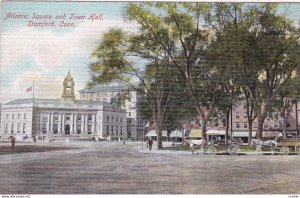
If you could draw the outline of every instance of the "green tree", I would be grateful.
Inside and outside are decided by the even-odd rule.
[[[185,81],[186,89],[201,122],[202,139],[206,141],[206,130],[207,122],[211,115],[217,103],[222,100],[221,95],[223,78],[222,71],[216,68],[221,65],[216,63],[214,51],[210,51],[210,45],[212,40],[212,36],[210,30],[202,27],[203,17],[205,13],[209,10],[209,4],[201,3],[131,3],[128,8],[127,16],[129,20],[136,21],[140,26],[140,33],[134,37],[135,44],[134,51],[140,54],[151,56],[154,51],[151,49],[149,54],[149,46],[155,45],[164,54],[168,55],[169,59]]]
[[[179,79],[177,70],[175,70],[167,55],[163,56],[161,50],[153,43],[148,45],[149,51],[146,53],[135,51],[139,38],[134,35],[126,35],[121,29],[113,29],[106,33],[105,33],[102,41],[92,55],[92,56],[98,59],[90,65],[91,81],[89,82],[89,86],[113,82],[117,82],[128,86],[132,89],[137,91],[145,95],[145,102],[147,105],[147,109],[154,124],[157,135],[158,149],[162,149],[162,130],[166,122],[169,117],[168,113],[173,111],[169,109],[176,107],[172,105],[177,101],[172,100],[172,94],[176,92],[176,85]],[[134,55],[138,56],[147,60],[146,66],[142,67],[133,63],[131,60]]]
[[[299,64],[300,59],[299,40],[299,31],[292,26],[292,22],[285,17],[277,13],[278,4],[271,3],[255,4],[229,3],[215,3],[210,13],[206,16],[209,26],[215,30],[215,34],[219,41],[223,45],[222,52],[232,67],[239,68],[240,74],[237,76],[242,85],[246,88],[254,107],[258,121],[257,136],[260,140],[262,138],[263,124],[268,112],[279,92],[291,77],[292,72],[296,69]]]

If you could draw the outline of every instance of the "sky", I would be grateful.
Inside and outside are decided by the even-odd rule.
[[[0,103],[4,103],[16,99],[32,97],[32,93],[26,93],[26,88],[30,87],[34,83],[35,93],[34,91],[35,98],[60,98],[62,91],[62,83],[69,69],[69,67],[75,82],[75,88],[76,98],[79,98],[78,91],[84,88],[89,79],[88,65],[94,60],[90,56],[93,51],[99,43],[104,32],[113,27],[117,27],[129,32],[137,31],[136,24],[127,22],[125,23],[121,13],[125,3],[85,2],[68,3],[66,2],[2,2],[1,13],[1,45],[0,92],[1,96]],[[30,26],[30,21],[41,22],[55,22],[55,27],[36,27]],[[28,18],[15,18],[7,17],[10,14],[28,15]],[[74,27],[60,27],[61,20],[67,23],[74,23]],[[101,14],[103,20],[89,20],[89,17],[94,14],[97,16]],[[73,14],[80,16],[85,16],[85,19],[69,19]],[[40,19],[39,15],[52,15],[51,19]],[[57,15],[64,17],[64,13],[66,15],[65,19],[55,19]]]
[[[125,3],[119,2],[1,2],[0,41],[0,103],[5,103],[15,99],[28,98],[32,98],[32,93],[26,93],[26,88],[31,87],[34,80],[35,98],[60,98],[62,93],[62,83],[69,69],[75,81],[75,88],[76,98],[79,99],[78,91],[85,88],[85,84],[89,81],[89,75],[88,66],[93,60],[90,56],[93,51],[101,40],[103,33],[112,28],[120,28],[127,32],[134,32],[138,31],[137,24],[126,21],[122,18],[122,13]],[[300,3],[296,4],[291,4],[288,13],[289,17],[295,20],[295,24],[299,25],[300,15]],[[43,23],[45,21],[49,26],[41,27],[30,26],[31,21]],[[100,20],[94,17],[89,20],[90,15],[95,16],[101,15]],[[60,27],[61,20],[68,26],[70,27]],[[22,15],[24,18],[16,18],[16,15]],[[73,15],[79,16],[75,18],[69,19]],[[55,27],[50,26],[54,22]],[[85,16],[84,20],[80,16]]]

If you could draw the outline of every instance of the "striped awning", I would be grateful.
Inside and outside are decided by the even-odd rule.
[[[195,129],[191,130],[191,131],[188,137],[191,138],[201,138],[202,131],[199,129]]]

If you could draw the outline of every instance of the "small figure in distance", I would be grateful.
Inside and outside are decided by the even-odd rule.
[[[149,148],[150,152],[152,150],[152,146],[153,142],[152,138],[150,137],[148,141]]]

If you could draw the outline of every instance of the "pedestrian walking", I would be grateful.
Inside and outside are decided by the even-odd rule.
[[[125,138],[123,138],[123,145],[126,145]]]
[[[15,140],[16,140],[14,136],[11,137],[11,142],[12,150],[14,150],[15,146]]]
[[[148,141],[149,148],[150,152],[152,150],[152,146],[153,142],[152,138],[150,137]]]

